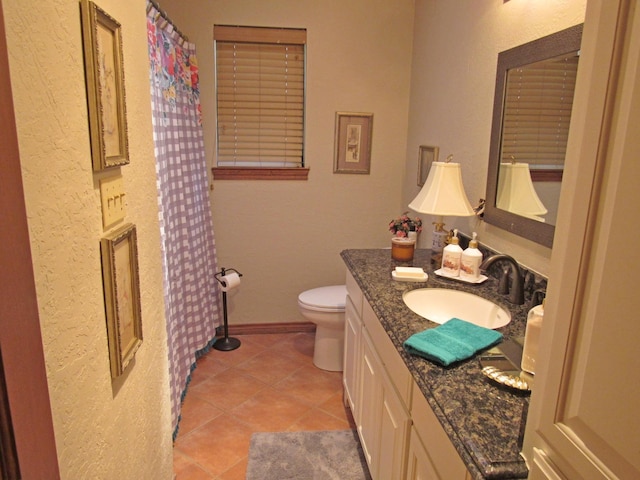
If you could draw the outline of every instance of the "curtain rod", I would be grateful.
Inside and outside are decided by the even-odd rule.
[[[167,22],[172,25],[174,31],[178,33],[178,35],[182,38],[184,42],[189,42],[188,37],[179,30],[175,24],[168,15],[159,5],[155,0],[147,0],[148,3],[147,8],[147,13],[149,12],[151,7],[155,8],[160,15]]]

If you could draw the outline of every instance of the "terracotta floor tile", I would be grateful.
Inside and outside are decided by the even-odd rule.
[[[175,480],[216,480],[217,477],[210,474],[195,464],[189,464],[188,466],[180,471],[174,471],[175,475]]]
[[[219,477],[220,480],[246,480],[246,472],[248,464],[248,457],[246,457],[221,475]]]
[[[283,354],[298,359],[302,360],[309,366],[313,365],[313,358],[315,338],[315,333],[299,333],[290,336],[277,344],[278,350]]]
[[[192,464],[193,464],[193,460],[188,457],[184,454],[178,450],[174,448],[173,453],[173,462],[174,472],[179,472],[187,467]]]
[[[234,368],[230,368],[217,375],[212,377],[193,388],[190,392],[204,398],[210,403],[227,412],[244,402],[261,390],[267,387],[267,384],[254,377]]]
[[[331,430],[353,428],[353,419],[342,403],[342,374],[338,372],[325,372],[312,364],[315,333],[293,333],[289,334],[264,334],[238,336],[242,343],[236,351],[224,352],[213,349],[198,360],[183,406],[179,433],[174,448],[174,470],[177,480],[241,480],[245,478],[248,459],[249,442],[252,433],[262,431]]]
[[[222,362],[208,353],[196,361],[196,367],[191,375],[192,379],[192,382],[197,379],[198,381],[206,379],[223,371],[229,368],[227,364]]]
[[[223,411],[209,402],[201,398],[193,392],[186,396],[182,406],[181,419],[179,426],[179,431],[178,435],[184,435],[196,428],[208,422],[221,415]]]
[[[237,338],[241,341],[240,347],[234,350],[228,351],[219,351],[212,348],[210,352],[206,354],[208,359],[220,362],[224,365],[233,366],[243,362],[265,350],[265,347],[242,336]]]
[[[191,459],[212,475],[219,476],[234,466],[248,454],[249,443],[252,432],[250,428],[227,415],[223,415],[177,439],[174,448]]]
[[[302,360],[298,360],[287,356],[273,350],[265,350],[246,361],[236,366],[236,369],[241,370],[247,374],[268,384],[272,385],[282,380],[303,366]]]
[[[266,432],[270,432],[285,431],[309,410],[310,407],[292,397],[285,395],[272,387],[268,387],[234,409],[230,413],[235,418],[251,427],[253,431]]]
[[[337,430],[344,430],[352,428],[346,418],[340,419],[318,408],[313,408],[306,414],[293,424],[288,430],[291,431],[314,431]]]
[[[349,424],[351,428],[355,428],[352,415],[348,407],[345,406],[343,402],[343,392],[340,391],[318,406],[318,408],[330,414],[339,419],[343,420]]]
[[[315,406],[327,400],[338,392],[342,391],[342,372],[328,372],[321,370],[314,366],[309,366],[297,370],[291,375],[274,385],[279,391],[307,404]]]

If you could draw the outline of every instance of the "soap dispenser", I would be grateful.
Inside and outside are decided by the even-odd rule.
[[[452,277],[458,277],[460,274],[460,265],[462,253],[462,249],[459,245],[459,240],[457,236],[457,228],[448,242],[450,243],[443,249],[443,253],[441,269],[441,274]]]
[[[483,258],[482,254],[478,248],[477,233],[473,232],[472,237],[467,248],[462,252],[460,268],[460,275],[461,279],[472,282],[477,282],[480,278],[480,268]]]
[[[529,310],[526,325],[523,351],[521,365],[522,370],[535,375],[536,363],[538,352],[540,335],[544,314],[544,298],[541,303],[535,306]],[[537,297],[538,298],[537,294],[545,294],[541,289],[534,292],[533,299],[535,303]]]

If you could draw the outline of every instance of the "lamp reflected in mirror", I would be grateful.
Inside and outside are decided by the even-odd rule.
[[[501,163],[498,181],[498,186],[496,202],[496,206],[501,209],[542,222],[546,222],[544,216],[549,212],[538,196],[532,182],[530,170],[528,163],[514,162],[508,163]]]

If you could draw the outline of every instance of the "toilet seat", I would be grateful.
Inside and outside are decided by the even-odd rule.
[[[301,293],[298,297],[298,302],[301,307],[309,310],[323,312],[344,312],[347,294],[346,285],[335,285],[312,289]]]

